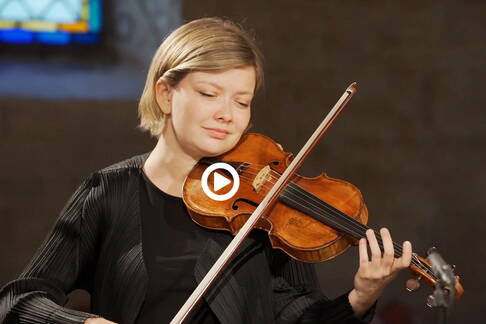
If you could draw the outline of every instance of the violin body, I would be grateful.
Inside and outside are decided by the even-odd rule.
[[[240,175],[240,186],[236,195],[225,201],[216,201],[208,198],[202,189],[201,178],[207,165],[200,163],[190,172],[184,185],[183,199],[193,220],[201,226],[212,229],[226,230],[234,234],[241,228],[265,196],[273,184],[274,177],[282,174],[292,160],[293,155],[283,150],[280,145],[264,135],[256,134],[245,134],[235,148],[223,155],[217,157],[217,161],[232,164]],[[343,233],[305,213],[309,201],[296,203],[294,197],[294,203],[282,199],[275,203],[270,212],[262,216],[255,227],[267,231],[273,247],[282,250],[295,259],[306,262],[318,262],[330,259],[340,254],[352,245],[357,243],[357,239]],[[310,194],[331,205],[360,223],[366,224],[368,220],[368,212],[360,191],[353,185],[345,181],[331,178],[324,174],[311,178],[293,175],[292,184],[306,191],[305,197]],[[210,186],[212,179],[210,176],[208,182]],[[225,194],[225,187],[220,191]]]

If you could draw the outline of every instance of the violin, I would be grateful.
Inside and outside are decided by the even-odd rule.
[[[359,239],[366,236],[368,212],[360,191],[349,182],[331,178],[323,174],[312,179],[295,174],[268,214],[259,219],[254,227],[267,231],[273,248],[281,249],[296,260],[307,262],[321,262],[332,258],[342,253],[352,245],[356,245]],[[239,231],[279,177],[288,166],[292,158],[292,154],[284,151],[276,142],[262,134],[245,134],[234,149],[216,158],[206,158],[201,160],[188,175],[183,190],[183,198],[192,220],[201,226],[211,229],[230,231],[234,236]],[[207,166],[218,162],[224,162],[235,168],[240,178],[240,184],[236,195],[230,199],[223,201],[207,199],[201,185],[202,175]],[[208,185],[212,185],[213,178],[208,178]],[[217,193],[225,194],[224,188]]]
[[[328,260],[341,254],[352,245],[356,245],[360,238],[366,238],[368,212],[361,193],[358,188],[346,181],[332,178],[322,173],[319,177],[311,178],[295,175],[279,197],[279,201],[273,206],[269,213],[260,218],[254,227],[267,231],[273,248],[280,249],[293,258],[305,262],[319,262]],[[292,154],[284,151],[280,145],[264,135],[251,133],[244,135],[237,146],[232,150],[216,158],[206,158],[201,160],[189,174],[184,186],[183,197],[192,220],[205,228],[230,231],[234,236],[247,220],[292,160]],[[240,184],[238,192],[233,198],[223,201],[207,199],[201,185],[202,174],[207,166],[218,162],[224,162],[234,167],[240,176]],[[424,258],[413,254],[410,269],[414,274],[424,279],[434,288],[439,278],[434,275],[429,261]],[[464,290],[457,279],[455,298],[459,300]],[[399,244],[394,243],[395,257],[401,256],[402,250]],[[375,231],[380,247],[383,248],[380,234]],[[221,194],[225,193],[223,187]]]
[[[323,174],[313,178],[304,177],[295,173],[305,158],[356,91],[356,85],[354,82],[346,91],[297,156],[283,150],[282,146],[262,134],[245,134],[231,151],[217,157],[202,159],[191,171],[187,177],[183,188],[183,199],[193,221],[205,228],[228,231],[236,236],[171,323],[181,323],[214,280],[252,228],[257,228],[266,231],[273,248],[280,249],[293,258],[305,262],[320,262],[336,257],[353,245],[357,245],[360,238],[366,238],[368,211],[360,191],[352,184],[343,180],[335,179]],[[205,169],[214,163],[223,162],[230,165],[238,172],[240,183],[238,191],[232,198],[221,201],[208,199],[202,188],[201,181]],[[441,282],[440,273],[435,272],[428,260],[414,253],[409,268],[417,279],[423,278],[431,287],[438,287]],[[458,277],[454,275],[453,287],[442,287],[448,292],[452,291],[453,298],[459,300],[464,291]],[[418,289],[418,280],[408,280],[406,289],[413,290]],[[401,245],[394,243],[395,257],[400,257],[402,253]],[[383,249],[382,240],[379,232],[375,231],[379,246]],[[224,188],[217,193],[225,194]],[[213,179],[208,178],[209,186]]]

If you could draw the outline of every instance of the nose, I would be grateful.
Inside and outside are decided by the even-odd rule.
[[[231,105],[231,100],[225,99],[227,100],[222,100],[219,106],[214,115],[215,119],[220,120],[218,121],[228,122],[232,121],[233,117],[233,113]]]

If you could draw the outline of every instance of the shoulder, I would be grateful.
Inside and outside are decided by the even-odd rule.
[[[87,176],[74,195],[76,197],[83,193],[86,199],[92,202],[98,202],[106,201],[107,197],[123,200],[127,193],[132,192],[138,182],[137,181],[142,166],[149,154],[149,152],[147,153],[139,154],[113,164],[93,172]]]
[[[108,212],[118,206],[123,206],[126,210],[130,203],[134,201],[133,197],[136,197],[141,167],[150,153],[144,153],[125,159],[93,172],[85,179],[74,195],[72,199],[77,201],[82,200],[86,210],[92,212],[92,214],[103,214]]]
[[[143,163],[146,159],[150,153],[151,152],[147,152],[142,154],[136,155],[121,161],[115,163],[100,170],[98,172],[108,173],[113,172],[122,172],[131,169],[137,169],[141,168]]]
[[[91,187],[98,187],[102,183],[106,185],[115,184],[120,181],[128,180],[129,176],[139,173],[142,167],[144,162],[150,153],[151,152],[146,152],[148,153],[139,154],[115,163],[91,173],[88,177],[87,181]]]

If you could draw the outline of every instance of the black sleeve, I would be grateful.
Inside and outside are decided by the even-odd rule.
[[[274,311],[277,317],[277,323],[288,324],[292,323],[307,324],[313,323],[330,324],[361,324],[370,322],[374,313],[374,305],[361,319],[356,317],[348,299],[348,292],[335,299],[331,300],[324,296],[320,290],[314,264],[300,262],[293,259],[281,252],[275,251],[272,260],[272,264],[273,280],[272,284],[274,293]]]
[[[345,324],[362,324],[371,322],[373,318],[376,306],[376,302],[361,318],[356,317],[349,302],[348,296],[348,292],[332,300],[322,298],[316,301],[313,305],[306,309],[302,317],[298,323],[300,324],[321,323],[327,323],[332,324],[336,323]]]
[[[76,288],[84,289],[90,292],[96,259],[95,249],[99,228],[101,204],[101,190],[98,185],[99,177],[98,173],[93,173],[76,190],[65,205],[51,231],[18,279],[7,283],[0,291],[0,323],[83,323],[87,318],[100,316],[73,310],[63,307],[68,300],[67,294]]]

